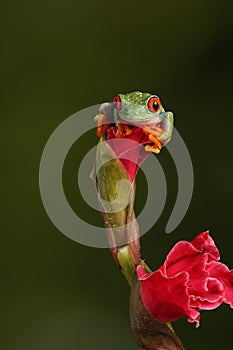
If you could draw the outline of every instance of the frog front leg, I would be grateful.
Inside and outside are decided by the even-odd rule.
[[[110,125],[108,121],[108,119],[106,115],[104,114],[99,114],[94,117],[94,121],[97,122],[97,127],[96,134],[99,138],[100,137],[109,129]]]
[[[118,138],[122,137],[122,135],[127,136],[131,134],[132,132],[132,130],[128,124],[118,122],[117,124],[117,128],[116,135],[114,135]]]
[[[111,125],[114,121],[113,108],[112,103],[107,103],[109,102],[101,104],[101,105],[99,109],[99,112],[101,112],[94,117],[94,121],[97,122],[97,129],[96,133],[98,137],[101,137],[111,126]]]
[[[154,152],[155,153],[159,153],[163,145],[164,145],[171,139],[173,128],[173,113],[171,112],[164,112],[160,114],[161,122],[158,124],[152,124],[143,128],[143,132],[150,137],[148,139],[154,143],[153,145],[147,145],[145,148],[146,151]]]
[[[110,127],[110,123],[107,116],[104,114],[99,114],[95,116],[94,121],[97,122],[97,129],[96,133],[98,137],[101,137]],[[132,130],[128,124],[118,122],[117,125],[116,123],[117,128],[115,136],[118,138],[122,137],[123,135],[126,136],[130,135],[132,132]]]
[[[161,135],[161,129],[155,125],[154,126],[142,128],[145,135],[148,135],[149,140],[154,144],[150,145],[146,145],[145,148],[146,151],[152,152],[157,154],[161,152],[160,151],[162,147],[162,143],[159,141],[158,136]]]

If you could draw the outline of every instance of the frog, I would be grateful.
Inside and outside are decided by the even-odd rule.
[[[110,127],[114,124],[117,126],[115,137],[119,138],[123,136],[129,136],[133,131],[133,127],[140,127],[151,142],[145,146],[145,150],[150,152],[159,153],[163,145],[170,141],[172,135],[174,120],[173,113],[164,109],[159,96],[145,92],[135,91],[128,93],[120,93],[115,95],[111,103],[103,103],[99,108],[100,113],[94,119],[97,123],[97,136],[100,137],[105,134]]]

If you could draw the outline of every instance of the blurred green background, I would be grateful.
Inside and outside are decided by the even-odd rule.
[[[77,111],[88,106],[112,99],[116,92],[126,92],[138,90],[156,93],[161,97],[165,108],[175,112],[176,125],[190,152],[195,172],[195,186],[192,201],[186,216],[177,229],[169,235],[164,234],[166,224],[173,207],[177,191],[177,178],[174,165],[165,149],[159,157],[167,177],[168,195],[166,207],[155,227],[142,238],[143,254],[152,269],[159,266],[174,243],[180,239],[190,240],[202,230],[209,228],[221,251],[222,261],[233,268],[232,251],[233,236],[232,223],[233,172],[232,163],[232,136],[233,118],[232,114],[233,42],[232,6],[230,1],[117,1],[51,1],[9,1],[3,3],[2,18],[1,89],[2,93],[1,112],[1,191],[2,195],[1,214],[1,263],[2,269],[1,298],[2,304],[1,349],[6,350],[121,349],[138,349],[131,338],[128,323],[128,304],[129,288],[115,265],[108,250],[86,247],[70,240],[59,232],[50,221],[41,202],[38,183],[38,171],[41,154],[48,138],[55,128],[66,118]],[[188,350],[230,347],[233,313],[228,306],[222,306],[214,311],[202,312],[201,327],[197,329],[183,319],[173,324]],[[64,184],[68,198],[76,210],[81,209],[76,180],[79,155],[73,147],[64,168]],[[82,153],[91,148],[97,142],[94,131],[82,139]],[[143,196],[146,186],[144,177],[140,172],[138,182],[138,191]],[[92,212],[93,222],[102,222],[98,213]],[[83,206],[81,216],[89,215],[89,209]]]

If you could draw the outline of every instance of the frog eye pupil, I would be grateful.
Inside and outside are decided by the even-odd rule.
[[[153,108],[154,110],[158,110],[158,103],[159,102],[155,101],[153,103]]]
[[[160,100],[158,96],[155,96],[151,97],[148,101],[147,105],[150,112],[154,113],[158,111],[160,109],[161,105],[161,104]]]
[[[113,103],[116,110],[120,110],[121,108],[121,99],[119,95],[116,95],[113,99]]]

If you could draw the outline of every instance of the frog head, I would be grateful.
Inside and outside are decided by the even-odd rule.
[[[147,93],[137,91],[125,94],[119,94],[114,97],[113,102],[115,108],[119,117],[124,120],[133,122],[142,121],[153,118],[160,113],[164,111],[162,105],[158,96]]]
[[[126,123],[137,126],[141,127],[146,128],[153,126],[161,129],[161,134],[159,140],[165,143],[169,141],[171,137],[173,126],[173,112],[165,112],[165,111],[158,96],[142,92],[136,91],[129,93],[116,95],[113,100],[115,119],[119,121],[121,120]]]

